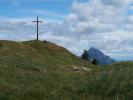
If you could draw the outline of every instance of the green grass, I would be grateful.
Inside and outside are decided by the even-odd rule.
[[[64,48],[48,42],[43,43],[42,41],[32,41],[22,42],[4,41],[0,41],[0,100],[132,100],[133,96],[133,63],[129,62],[117,63],[107,66],[100,67],[91,65],[72,54]],[[78,66],[85,67],[89,69],[89,71],[82,70],[78,71],[73,70],[72,66]]]

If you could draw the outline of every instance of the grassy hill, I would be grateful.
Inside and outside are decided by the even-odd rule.
[[[74,55],[64,48],[48,42],[36,41],[17,42],[9,41],[2,41],[1,39],[0,44],[0,100],[132,100],[133,96],[133,63],[131,62],[118,63],[107,66],[98,67],[91,65]]]
[[[72,54],[64,48],[48,42],[36,41],[19,42],[7,41],[0,41],[0,63],[3,64],[15,66],[34,66],[38,65],[39,66],[43,65],[50,66],[62,65],[77,64],[86,65],[86,62],[80,59],[74,55]]]

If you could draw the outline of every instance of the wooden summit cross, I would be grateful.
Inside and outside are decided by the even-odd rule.
[[[37,23],[37,36],[36,40],[40,39],[39,38],[39,32],[38,34],[39,26],[38,28],[39,23],[43,23],[42,22],[41,20],[40,22],[38,16],[36,21],[31,21]]]

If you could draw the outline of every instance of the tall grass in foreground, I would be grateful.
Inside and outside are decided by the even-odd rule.
[[[0,100],[132,100],[133,96],[133,62],[118,63],[106,66],[93,66],[75,56],[63,48],[57,46],[53,44],[45,43],[38,41],[32,41],[21,43],[6,41],[0,41]],[[75,71],[71,69],[72,65],[86,67],[90,69],[90,71]]]

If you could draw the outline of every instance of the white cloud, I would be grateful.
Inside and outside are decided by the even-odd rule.
[[[83,3],[79,2],[74,2],[72,6],[72,12],[68,15],[67,15],[62,23],[52,23],[46,22],[41,25],[40,26],[40,37],[43,41],[43,39],[49,40],[65,47],[74,53],[74,54],[81,55],[84,49],[88,49],[92,46],[97,48],[99,49],[110,56],[114,58],[124,59],[129,58],[133,60],[133,57],[131,57],[131,54],[133,50],[133,38],[132,40],[133,34],[133,30],[132,26],[133,22],[133,15],[128,15],[127,12],[130,8],[131,9],[130,5],[132,2],[132,0],[121,0],[123,1],[117,0],[91,0]],[[14,39],[14,37],[10,34],[14,34],[15,37],[19,36],[18,40],[28,39],[32,39],[35,37],[33,33],[35,32],[35,28],[34,24],[28,22],[21,19],[14,22],[14,20],[9,20],[5,22],[1,21],[0,27],[0,31],[1,33],[0,38]],[[2,35],[4,34],[9,34],[11,35]],[[43,13],[42,10],[41,13]],[[54,16],[56,16],[55,13]]]

